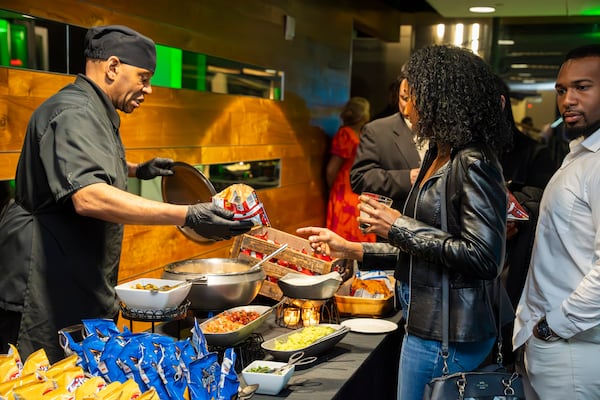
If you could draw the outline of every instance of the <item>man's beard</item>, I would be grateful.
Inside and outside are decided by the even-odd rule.
[[[568,140],[572,140],[582,136],[586,138],[600,128],[600,119],[592,124],[587,125],[582,127],[569,127],[565,124],[565,135]]]

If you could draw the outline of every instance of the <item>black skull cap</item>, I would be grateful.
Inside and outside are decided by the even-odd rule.
[[[147,37],[128,27],[120,25],[95,26],[88,30],[85,37],[85,45],[84,56],[87,58],[105,60],[112,56],[118,57],[123,63],[145,69],[154,73],[156,66],[156,50],[154,41]]]

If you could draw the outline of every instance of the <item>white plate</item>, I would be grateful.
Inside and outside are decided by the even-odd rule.
[[[354,318],[356,319],[351,319],[341,322],[341,325],[348,327],[352,332],[365,333],[385,333],[393,331],[397,329],[398,325],[390,321],[380,319],[368,318]]]

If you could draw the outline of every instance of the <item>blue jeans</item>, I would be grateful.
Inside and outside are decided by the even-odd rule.
[[[441,342],[433,340],[426,340],[407,333],[403,339],[399,367],[397,400],[422,400],[424,389],[427,383],[433,378],[442,376],[443,360],[441,356]],[[458,343],[453,342],[449,343],[449,354],[448,361],[449,374],[462,371],[470,371],[476,369],[487,357],[496,341],[495,337],[480,342]]]
[[[400,309],[402,310],[402,314],[404,318],[404,321],[406,321],[408,307],[410,291],[409,284],[405,282],[396,281],[396,296],[398,300],[398,304]]]

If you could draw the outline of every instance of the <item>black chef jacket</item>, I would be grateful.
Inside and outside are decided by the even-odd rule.
[[[120,117],[104,92],[86,77],[80,74],[74,82],[53,95],[34,111],[29,123],[17,169],[15,202],[10,205],[0,227],[0,308],[23,313],[18,341],[20,356],[25,357],[34,351],[44,347],[52,363],[64,356],[58,342],[57,330],[79,322],[85,318],[112,318],[118,311],[114,288],[116,284],[123,232],[123,225],[77,215],[70,198],[77,190],[90,184],[103,183],[125,190],[127,183],[127,165],[123,146],[119,133]]]

